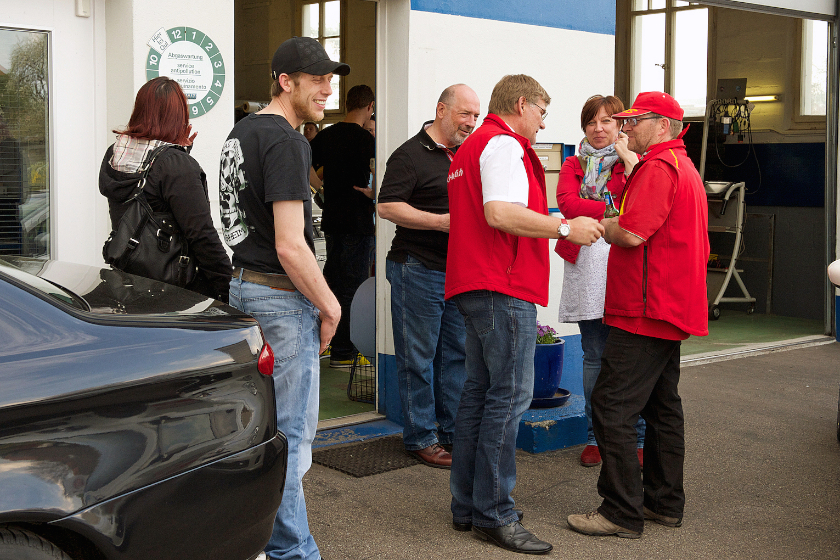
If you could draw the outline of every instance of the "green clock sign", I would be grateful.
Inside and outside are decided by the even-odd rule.
[[[146,62],[146,76],[147,80],[160,76],[166,76],[178,82],[186,95],[191,118],[202,116],[218,104],[225,84],[225,68],[223,59],[217,45],[205,33],[190,27],[174,27],[167,30],[162,28],[146,43],[151,47]]]

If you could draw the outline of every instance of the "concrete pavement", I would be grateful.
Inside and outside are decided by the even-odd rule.
[[[681,390],[686,418],[686,507],[683,528],[672,529],[648,522],[641,540],[583,536],[567,529],[566,515],[591,511],[600,503],[595,487],[600,467],[584,468],[577,463],[582,446],[534,455],[517,452],[518,483],[513,497],[525,513],[524,525],[556,548],[547,558],[584,559],[831,559],[840,558],[840,445],[835,438],[840,374],[840,344],[834,343],[682,368]],[[326,560],[520,559],[524,556],[497,548],[468,533],[454,532],[450,526],[448,471],[419,465],[360,479],[314,464],[304,481],[312,532]]]

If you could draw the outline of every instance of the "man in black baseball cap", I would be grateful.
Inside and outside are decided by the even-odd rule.
[[[291,75],[296,72],[302,72],[318,76],[332,73],[344,76],[350,74],[350,68],[347,64],[330,60],[328,55],[322,45],[315,39],[307,37],[293,37],[280,45],[273,56],[271,67],[273,80],[277,80],[278,76],[283,73]]]
[[[276,516],[272,536],[264,552],[271,560],[320,560],[320,553],[309,529],[301,480],[311,465],[311,445],[317,428],[319,401],[319,355],[334,336],[342,309],[326,282],[315,258],[310,185],[311,147],[305,137],[296,130],[304,121],[322,121],[327,98],[333,93],[330,83],[333,74],[348,75],[350,66],[330,60],[323,47],[315,39],[295,37],[280,45],[272,60],[271,102],[266,108],[237,122],[225,143],[221,156],[220,199],[225,242],[233,249],[233,277],[231,281],[231,305],[256,317],[276,357],[273,374],[275,382],[277,427],[286,435],[288,446],[287,471],[282,501]]]

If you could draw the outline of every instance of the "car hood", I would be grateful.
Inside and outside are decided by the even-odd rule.
[[[58,286],[78,297],[87,307],[84,311],[105,315],[166,316],[221,317],[249,319],[248,315],[219,301],[188,290],[114,269],[53,260],[45,261],[31,258],[3,256],[0,265],[6,263]]]

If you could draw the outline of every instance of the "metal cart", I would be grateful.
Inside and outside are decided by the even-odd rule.
[[[747,314],[754,313],[756,299],[750,295],[739,274],[742,270],[737,270],[736,265],[742,240],[745,217],[745,183],[741,182],[736,183],[721,181],[704,181],[708,204],[709,232],[735,233],[734,245],[728,266],[721,268],[707,268],[707,293],[709,304],[709,318],[716,321],[720,316],[719,303],[740,302],[749,303]],[[711,109],[716,105],[723,103],[734,105],[746,105],[744,100],[709,100],[706,109],[699,172],[702,180],[704,177]],[[744,297],[723,297],[730,281],[734,277]]]
[[[709,318],[715,320],[720,317],[719,303],[736,302],[750,303],[747,313],[754,313],[756,299],[752,297],[742,280],[739,273],[744,271],[736,268],[737,261],[742,239],[745,213],[745,204],[744,199],[745,183],[706,182],[708,206],[709,232],[731,233],[735,235],[734,244],[728,266],[721,268],[707,268],[707,292],[709,304]],[[742,297],[723,297],[732,277],[736,281],[743,295]]]

